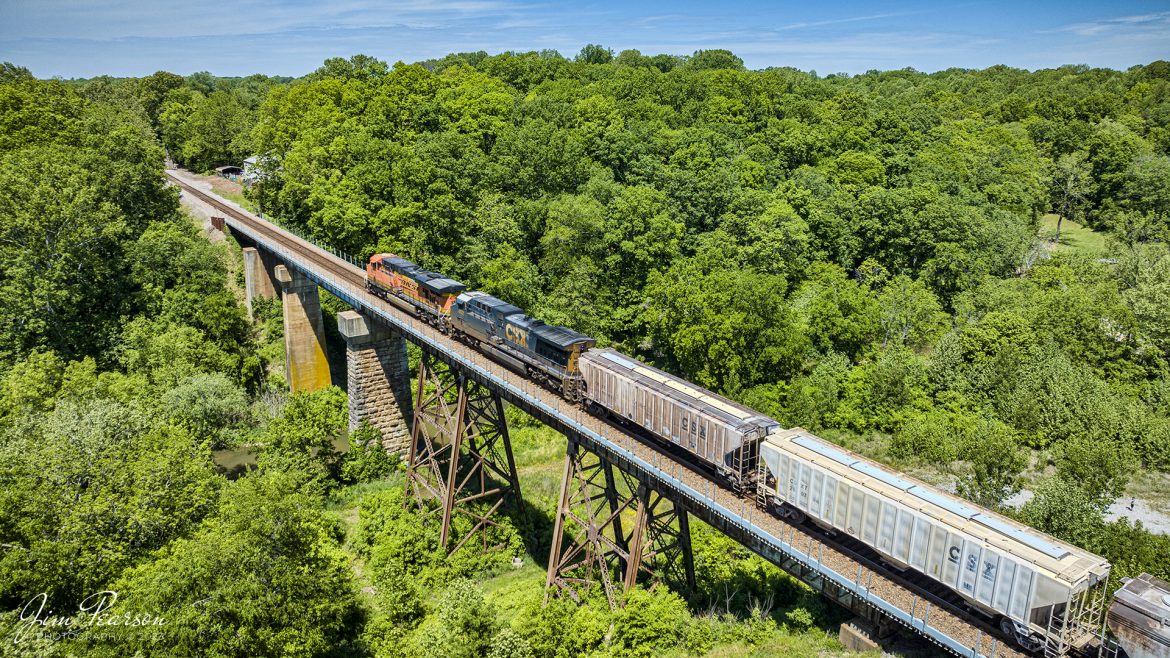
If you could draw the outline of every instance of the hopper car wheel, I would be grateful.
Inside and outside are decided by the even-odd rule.
[[[789,504],[780,502],[773,502],[773,506],[777,514],[781,517],[797,525],[803,524],[807,518],[805,514]]]
[[[999,623],[1000,629],[1005,635],[1015,637],[1015,625],[1007,616],[1000,617]]]
[[[1019,644],[1026,652],[1037,653],[1043,649],[1044,645],[1043,639],[1036,635],[1027,634],[1029,635],[1016,636],[1016,640]]]
[[[1014,640],[1014,642],[1026,652],[1038,652],[1043,646],[1043,639],[1030,633],[1026,627],[1022,627],[1006,616],[1001,616],[999,624],[1000,628],[1003,633]]]

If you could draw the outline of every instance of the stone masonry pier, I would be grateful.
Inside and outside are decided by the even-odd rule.
[[[345,311],[338,314],[338,328],[346,340],[349,425],[351,432],[364,420],[382,432],[382,446],[388,451],[405,456],[408,450],[413,408],[411,389],[411,375],[408,364],[406,342],[402,334],[370,319],[356,311]]]
[[[246,247],[242,248],[244,264],[245,294],[245,303],[248,313],[249,319],[254,319],[253,308],[253,299],[260,297],[271,299],[275,299],[276,291],[272,275],[275,265],[272,258],[265,253],[254,247]]]

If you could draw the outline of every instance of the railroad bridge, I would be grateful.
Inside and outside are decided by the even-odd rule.
[[[689,517],[699,518],[879,628],[897,628],[920,636],[955,655],[982,658],[1025,656],[986,621],[899,577],[896,572],[807,528],[759,511],[751,493],[740,495],[673,459],[667,452],[595,416],[447,336],[397,306],[367,292],[361,262],[302,237],[205,190],[177,169],[166,174],[186,194],[213,208],[244,248],[246,300],[281,294],[284,312],[287,373],[292,390],[312,390],[330,384],[318,287],[340,298],[354,310],[339,314],[338,327],[346,339],[350,422],[354,427],[364,419],[383,431],[384,445],[406,456],[408,500],[441,520],[441,541],[452,552],[487,529],[497,511],[510,500],[522,505],[502,403],[511,403],[567,437],[567,450],[545,591],[578,599],[582,587],[599,584],[613,605],[623,589],[640,579],[666,580],[684,587],[694,582],[689,533]],[[416,389],[412,391],[406,355],[407,340],[422,351]],[[450,531],[454,518],[467,516],[472,529],[455,542]],[[634,511],[633,527],[622,525]]]

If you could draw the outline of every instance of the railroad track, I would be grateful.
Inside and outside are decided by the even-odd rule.
[[[982,618],[909,581],[870,557],[835,541],[816,530],[784,520],[758,509],[753,494],[737,495],[704,473],[676,460],[664,450],[642,439],[634,439],[627,430],[585,413],[556,394],[493,362],[482,354],[406,314],[402,309],[366,292],[365,270],[328,250],[260,218],[204,190],[177,170],[166,170],[167,177],[185,192],[231,217],[249,237],[282,245],[336,284],[344,287],[346,293],[366,306],[413,322],[412,331],[434,343],[438,343],[530,394],[539,397],[543,403],[602,436],[610,437],[648,463],[657,465],[694,491],[703,492],[706,498],[683,494],[685,508],[717,528],[724,525],[704,515],[704,510],[714,510],[713,502],[727,510],[741,510],[740,516],[760,531],[758,541],[728,535],[783,568],[775,556],[784,549],[760,550],[767,534],[810,556],[815,557],[815,568],[832,570],[863,586],[866,595],[880,598],[908,615],[911,623],[895,619],[899,624],[956,655],[993,658],[1023,658],[1028,657],[995,627]],[[927,631],[934,628],[969,649],[966,653],[943,645]]]

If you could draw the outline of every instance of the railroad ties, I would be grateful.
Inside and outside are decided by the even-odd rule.
[[[866,617],[911,630],[955,655],[977,658],[1016,658],[1025,655],[1003,641],[998,631],[985,621],[904,581],[898,574],[808,528],[790,523],[758,509],[752,496],[741,497],[574,405],[366,292],[364,272],[356,262],[273,225],[186,181],[178,171],[167,175],[187,192],[222,210],[228,226],[358,310],[399,331],[423,351],[409,460],[408,500],[442,519],[444,546],[452,542],[452,520],[463,517],[469,527],[448,550],[457,550],[474,536],[484,534],[509,498],[521,503],[501,402],[512,403],[568,437],[568,449],[548,577],[553,592],[571,596],[595,576],[614,601],[627,584],[641,579],[686,582],[694,578],[689,562],[689,517],[699,518],[848,608],[870,612]],[[633,509],[636,521],[626,530],[620,512]]]

